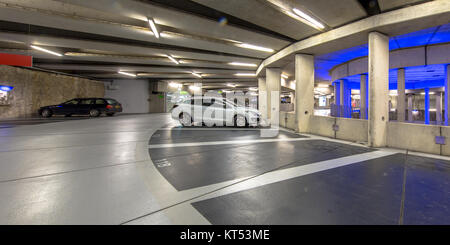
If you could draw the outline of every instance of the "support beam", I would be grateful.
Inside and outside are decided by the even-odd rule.
[[[266,79],[264,78],[258,78],[258,109],[261,114],[262,118],[265,120],[267,120],[268,111],[267,102],[267,94]]]
[[[279,125],[279,112],[280,104],[281,82],[281,68],[267,68],[266,71],[266,77],[267,99],[267,106],[268,108],[267,115],[270,120],[270,124],[274,126]],[[271,98],[274,96],[279,98]]]
[[[425,110],[424,112],[425,116],[425,124],[430,124],[430,115],[429,111],[430,107],[430,94],[429,88],[425,88],[425,94],[424,98]]]
[[[408,122],[413,122],[413,116],[412,112],[413,108],[413,95],[409,94],[408,97]]]
[[[442,92],[436,92],[436,99],[435,97],[436,103],[435,101],[436,107],[436,124],[438,125],[442,125]]]
[[[404,122],[405,118],[405,104],[406,100],[405,95],[405,69],[400,67],[397,71],[397,95],[398,93],[397,102],[397,121],[402,122]]]
[[[368,145],[372,147],[381,147],[386,146],[387,122],[389,120],[388,103],[389,99],[388,95],[389,87],[389,37],[383,34],[376,32],[371,32],[369,35],[369,51],[368,60],[369,82],[369,100],[368,135]]]
[[[309,127],[310,117],[314,112],[314,58],[312,55],[298,54],[295,57],[295,66],[296,92],[295,96],[296,100],[296,104],[295,108],[296,120],[298,132],[303,133],[309,132]]]
[[[367,76],[366,74],[362,74],[360,77],[360,119],[367,119]]]
[[[450,99],[450,65],[446,65],[445,70],[445,110],[445,125],[448,126],[449,126],[450,113],[449,114],[450,105],[449,107]]]

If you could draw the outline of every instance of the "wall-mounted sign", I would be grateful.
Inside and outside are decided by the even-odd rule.
[[[10,91],[14,88],[10,86],[0,85],[0,105],[9,105],[11,101]]]
[[[32,56],[20,55],[14,54],[0,53],[0,65],[22,66],[25,67],[32,67]]]

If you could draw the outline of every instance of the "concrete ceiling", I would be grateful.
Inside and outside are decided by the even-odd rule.
[[[340,0],[338,4],[333,0],[148,0],[0,0],[0,52],[34,55],[34,65],[39,68],[85,76],[98,79],[128,78],[116,72],[120,70],[139,74],[139,78],[159,80],[184,79],[188,81],[197,79],[191,72],[204,74],[203,81],[215,83],[230,81],[255,84],[257,78],[238,78],[235,73],[254,73],[262,61],[296,41],[321,33],[368,16],[367,11],[355,0]],[[285,11],[297,8],[310,14],[319,20],[327,27],[323,30],[318,30],[289,15]],[[385,9],[396,8],[418,1],[379,1],[380,8]],[[63,54],[62,58],[32,49],[29,45],[36,45]],[[148,16],[153,18],[162,37],[156,38],[150,29],[147,20]],[[241,44],[249,44],[272,49],[272,52],[244,48]],[[255,64],[251,67],[230,65],[231,62]],[[175,58],[181,63],[176,65],[168,59],[167,54]]]

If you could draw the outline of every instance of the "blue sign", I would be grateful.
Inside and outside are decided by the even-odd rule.
[[[14,88],[10,86],[8,86],[0,85],[0,90],[3,91],[8,92],[12,90]]]

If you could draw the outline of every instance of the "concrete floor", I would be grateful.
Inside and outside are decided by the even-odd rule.
[[[386,149],[370,149],[360,145],[308,135],[298,135],[283,130],[276,138],[260,138],[260,129],[216,128],[208,129],[182,128],[166,114],[152,114],[89,119],[30,125],[19,125],[0,129],[0,224],[450,224],[450,158]]]

